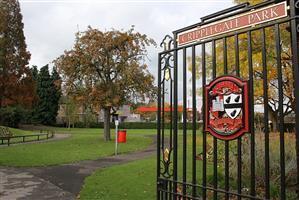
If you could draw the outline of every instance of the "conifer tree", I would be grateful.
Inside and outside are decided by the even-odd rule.
[[[25,106],[30,106],[34,100],[34,81],[32,80],[30,70],[27,65],[30,58],[30,53],[26,50],[25,35],[24,37],[22,18],[19,2],[16,0],[1,0],[0,3],[0,89],[1,93],[0,98],[0,108],[4,106],[16,105],[17,104]]]
[[[35,121],[42,124],[49,125],[53,124],[55,123],[58,110],[60,95],[61,97],[60,88],[60,78],[56,70],[54,69],[51,76],[49,72],[49,69],[48,64],[40,69],[37,80],[37,90],[38,98],[39,98],[35,109],[34,116]]]
[[[56,121],[56,117],[58,113],[59,107],[59,102],[61,95],[61,79],[56,69],[57,68],[53,68],[53,70],[51,76],[51,97],[50,95],[51,107],[50,111],[51,113],[51,121],[54,122]]]
[[[32,77],[34,80],[35,81],[37,81],[38,75],[38,71],[37,66],[33,65],[35,66],[32,66],[31,70],[30,68]]]

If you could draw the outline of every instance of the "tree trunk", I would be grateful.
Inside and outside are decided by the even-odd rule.
[[[278,122],[279,118],[278,120],[278,115],[277,111],[273,111],[270,106],[269,113],[269,118],[272,122],[272,126],[274,127],[272,127],[274,132],[277,132],[278,130]]]
[[[71,127],[71,121],[69,116],[68,118],[68,128],[70,131]]]
[[[108,107],[106,108],[104,108],[104,139],[105,141],[109,141],[111,140],[110,129],[110,109],[112,108]]]

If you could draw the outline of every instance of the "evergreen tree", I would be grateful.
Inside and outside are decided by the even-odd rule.
[[[39,102],[38,96],[37,96],[35,101],[34,101],[32,105],[32,109],[30,111],[31,117],[30,119],[31,123],[37,121],[38,117],[36,116],[37,110],[38,100]],[[39,72],[37,66],[34,65],[30,70],[31,72],[32,79],[34,80],[35,84],[35,89],[34,87],[35,93],[36,95],[37,93],[37,84]]]
[[[30,106],[33,101],[35,97],[34,90],[34,81],[32,80],[30,70],[27,65],[30,58],[30,53],[26,50],[26,46],[25,39],[23,31],[22,15],[21,15],[19,2],[16,0],[1,0],[0,3],[0,89],[1,93],[0,98],[0,107],[19,104],[19,105]]]
[[[55,69],[53,70],[52,77],[50,74],[48,64],[40,69],[37,80],[37,92],[39,100],[38,101],[35,110],[34,114],[34,118],[36,122],[48,125],[55,123],[58,110],[58,106],[60,97],[61,96],[60,87],[60,79],[59,75]]]
[[[50,89],[51,81],[49,73],[48,64],[40,69],[37,79],[37,94],[39,99],[35,108],[34,120],[39,123],[45,124],[49,124],[51,120],[50,121],[49,109],[49,105],[48,98],[50,93]]]
[[[59,107],[59,102],[61,95],[61,79],[56,69],[57,68],[53,68],[53,70],[51,76],[51,94],[50,99],[51,97],[51,106],[50,110],[52,119],[50,120],[54,122],[56,121],[56,117],[58,113]]]
[[[35,81],[37,81],[38,77],[38,71],[37,66],[33,65],[35,66],[32,66],[31,70],[30,68],[32,77],[34,80]]]

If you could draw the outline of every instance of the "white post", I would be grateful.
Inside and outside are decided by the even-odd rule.
[[[119,121],[117,120],[115,120],[115,155],[119,154],[118,153],[118,129]]]

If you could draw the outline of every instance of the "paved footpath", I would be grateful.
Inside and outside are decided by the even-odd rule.
[[[112,156],[90,161],[81,161],[76,163],[45,167],[24,168],[8,167],[0,167],[0,200],[12,200],[16,199],[25,200],[65,200],[76,199],[80,191],[84,181],[84,179],[97,169],[103,168],[126,163],[136,160],[143,159],[153,154],[157,149],[154,141],[147,149],[140,151],[116,156]]]

